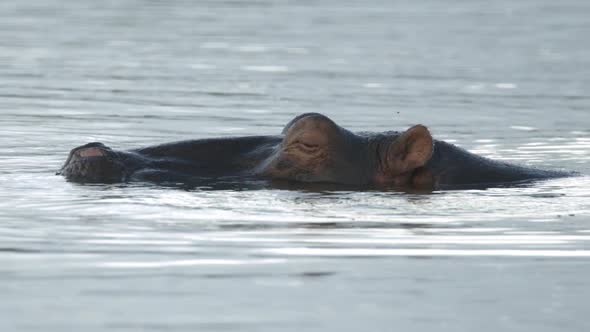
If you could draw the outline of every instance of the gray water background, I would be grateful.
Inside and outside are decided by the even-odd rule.
[[[326,114],[346,128],[361,131],[401,130],[419,122],[428,126],[436,138],[448,140],[479,154],[534,166],[590,172],[590,2],[584,0],[416,1],[121,1],[4,0],[0,6],[0,331],[588,331],[590,262],[590,178],[584,177],[553,180],[519,188],[437,192],[425,195],[389,192],[316,192],[289,190],[231,191],[184,190],[145,185],[77,185],[54,175],[72,147],[91,141],[100,141],[119,150],[182,139],[241,135],[276,134],[296,114],[313,111]]]

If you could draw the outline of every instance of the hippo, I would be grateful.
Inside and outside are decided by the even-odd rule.
[[[449,143],[433,139],[428,128],[423,125],[416,125],[402,132],[392,131],[376,133],[366,132],[354,133],[338,125],[327,116],[317,113],[305,113],[296,117],[285,126],[280,135],[198,139],[165,144],[118,152],[96,141],[73,149],[59,173],[72,182],[91,183],[112,183],[136,181],[145,181],[157,183],[198,183],[202,181],[264,181],[271,184],[285,182],[303,185],[315,183],[342,185],[352,188],[389,189],[419,189],[434,190],[458,188],[476,188],[511,185],[537,180],[571,176],[576,173],[553,170],[544,170],[497,161],[482,157]]]

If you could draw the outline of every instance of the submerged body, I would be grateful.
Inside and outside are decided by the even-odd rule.
[[[540,170],[496,161],[476,155],[446,142],[434,140],[426,127],[419,125],[402,132],[368,133],[353,133],[339,126],[325,116],[315,113],[301,114],[287,124],[280,135],[206,139],[179,142],[126,151],[115,151],[100,143],[90,143],[72,150],[68,159],[59,173],[70,180],[78,182],[108,183],[134,181],[149,181],[161,183],[195,183],[202,180],[239,179],[285,180],[303,183],[326,183],[353,186],[361,188],[393,189],[441,189],[465,187],[484,187],[575,175],[568,172]]]

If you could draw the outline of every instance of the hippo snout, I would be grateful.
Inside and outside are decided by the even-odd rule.
[[[124,173],[124,168],[122,163],[116,152],[99,142],[92,142],[72,149],[66,161],[61,169],[57,174],[63,175],[69,180],[78,182],[97,183],[104,183],[117,182],[122,180]]]

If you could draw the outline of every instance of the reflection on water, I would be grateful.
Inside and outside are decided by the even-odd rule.
[[[516,187],[418,193],[356,191],[327,186],[304,188],[256,183],[174,187],[149,184],[77,185],[54,175],[72,147],[94,140],[122,149],[183,139],[235,135],[277,134],[294,115],[318,110],[354,131],[401,130],[419,122],[428,126],[435,136],[494,159],[590,174],[590,72],[590,44],[582,42],[588,33],[588,1],[428,1],[419,3],[338,1],[290,2],[242,1],[108,2],[43,0],[34,2],[4,1],[0,3],[0,289],[0,331],[128,330],[383,331],[395,326],[400,330],[423,331],[586,331],[590,326],[585,320],[590,257],[590,177],[585,176],[532,183]]]

